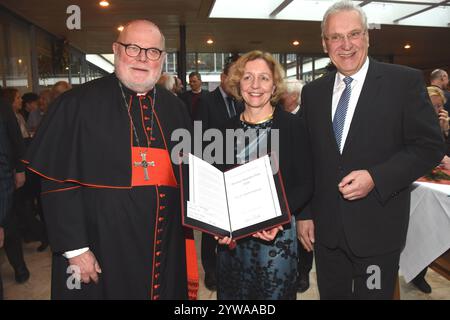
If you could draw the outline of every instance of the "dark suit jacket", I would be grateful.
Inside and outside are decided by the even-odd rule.
[[[203,130],[211,128],[215,128],[219,129],[223,127],[229,118],[227,106],[218,86],[215,90],[201,97],[198,110],[198,120],[202,120],[202,126]],[[236,114],[239,114],[244,110],[242,102],[235,101]]]
[[[185,104],[190,115],[192,120],[198,120],[199,118],[199,114],[198,109],[200,101],[203,97],[209,94],[209,92],[205,90],[201,90],[199,99],[197,101],[197,105],[193,107],[192,100],[193,92],[190,90],[181,94],[179,97]]]
[[[331,116],[332,96],[336,72],[335,71],[305,86],[302,93],[303,110],[302,117],[306,124],[312,148],[315,179],[315,193],[308,209],[304,211],[302,219],[306,219],[311,214],[315,224],[316,240],[327,247],[335,248],[343,231],[353,253],[359,256],[371,256],[385,253],[402,248],[405,242],[409,218],[410,192],[409,187],[411,183],[437,165],[444,155],[444,146],[437,118],[430,103],[420,71],[405,67],[377,62],[371,59],[367,75],[356,108],[342,154],[338,150],[333,131]],[[363,169],[369,170],[376,187],[363,199],[352,201],[343,200],[337,186],[341,179],[352,171]]]

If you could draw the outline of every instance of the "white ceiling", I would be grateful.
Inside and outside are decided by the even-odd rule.
[[[216,0],[209,16],[211,18],[265,19],[308,21],[321,21],[324,13],[327,9],[336,0]],[[431,27],[450,27],[450,1],[436,0],[398,0],[396,1],[353,1],[362,6],[367,15],[369,24],[376,26],[380,24]]]

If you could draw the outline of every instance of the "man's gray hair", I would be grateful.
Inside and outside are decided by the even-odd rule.
[[[291,79],[285,79],[286,91],[286,93],[290,94],[291,93],[298,93],[299,97],[298,99],[298,103],[300,104],[301,94],[302,89],[304,85],[304,81],[303,80],[299,80],[294,78],[289,78]]]
[[[324,15],[322,20],[321,25],[322,38],[324,38],[324,32],[326,25],[328,19],[330,15],[343,11],[354,11],[358,12],[361,18],[361,22],[365,32],[368,28],[367,16],[360,6],[356,5],[353,1],[345,0],[334,3],[331,7],[330,6],[327,10]]]

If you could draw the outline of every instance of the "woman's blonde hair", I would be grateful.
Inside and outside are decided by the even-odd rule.
[[[236,99],[241,101],[243,100],[240,88],[240,82],[244,73],[244,69],[247,62],[261,59],[265,61],[272,73],[274,85],[275,88],[271,97],[270,101],[273,106],[275,106],[285,91],[284,76],[284,71],[281,65],[273,57],[270,53],[257,50],[255,50],[245,54],[238,59],[230,68],[226,82],[231,93]]]

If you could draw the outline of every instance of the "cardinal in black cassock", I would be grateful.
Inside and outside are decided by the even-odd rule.
[[[126,46],[130,42],[142,47],[156,47],[159,42],[146,44],[139,36],[142,28],[154,35],[159,29],[150,22],[141,20],[129,24],[125,34],[119,37],[125,44],[116,45],[116,73],[87,83],[65,93],[53,103],[31,146],[26,160],[29,164],[29,169],[42,176],[42,201],[51,246],[53,250],[52,289],[52,299],[180,299],[195,298],[198,282],[195,248],[192,233],[183,228],[180,213],[182,198],[178,165],[170,160],[171,151],[176,143],[170,140],[171,133],[178,128],[190,129],[189,117],[181,101],[162,87],[153,86],[149,92],[137,94],[118,73],[118,61],[132,67],[125,72],[125,80],[137,78],[131,69],[139,67],[139,73],[151,68],[154,61],[148,61],[151,52],[140,50],[138,57],[131,57]],[[97,260],[98,282],[79,283],[71,273],[78,270],[69,267],[69,260],[62,254],[86,248],[90,250]]]

